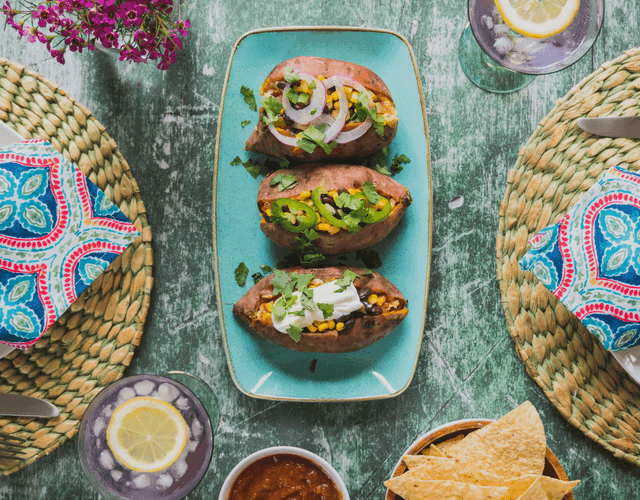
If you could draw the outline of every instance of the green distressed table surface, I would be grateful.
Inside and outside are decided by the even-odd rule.
[[[607,0],[604,28],[593,50],[574,66],[557,74],[540,77],[519,93],[503,96],[489,94],[473,86],[462,73],[457,58],[457,41],[467,21],[465,0],[379,0],[310,2],[217,0],[191,3],[188,10],[193,27],[175,66],[163,73],[151,66],[131,66],[100,53],[69,54],[63,67],[49,57],[44,48],[18,39],[13,30],[0,30],[0,54],[55,81],[89,109],[115,139],[138,181],[153,233],[155,283],[143,340],[128,373],[156,372],[178,367],[202,377],[216,390],[221,410],[212,462],[206,477],[188,499],[216,499],[225,477],[240,459],[263,447],[292,444],[316,452],[332,463],[343,477],[353,499],[384,499],[383,481],[388,478],[401,453],[417,436],[447,421],[473,417],[497,418],[528,398],[537,407],[545,425],[548,442],[572,479],[583,480],[575,493],[577,499],[636,498],[640,469],[612,456],[566,422],[524,370],[506,330],[496,274],[495,249],[499,205],[505,190],[507,174],[521,147],[558,98],[604,62],[639,44],[640,4],[623,0]],[[430,130],[434,202],[433,254],[428,312],[418,367],[410,387],[398,397],[388,400],[340,404],[309,404],[261,401],[243,396],[233,384],[226,365],[217,312],[212,255],[211,208],[215,137],[225,71],[233,44],[246,31],[272,25],[334,25],[370,26],[398,31],[411,42],[421,74]],[[85,481],[76,455],[76,437],[46,457],[12,475],[0,478],[0,498],[14,500],[99,498]],[[454,197],[464,197],[462,207],[450,203]]]

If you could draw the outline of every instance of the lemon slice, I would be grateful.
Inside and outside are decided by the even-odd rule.
[[[494,0],[500,13],[509,27],[515,31],[529,37],[540,38],[549,37],[565,30],[572,22],[580,7],[580,0]]]
[[[172,405],[154,397],[135,397],[118,406],[111,416],[107,430],[107,444],[116,457],[125,467],[138,472],[153,472],[167,468],[179,458],[186,444],[188,436],[187,424],[182,416]]]

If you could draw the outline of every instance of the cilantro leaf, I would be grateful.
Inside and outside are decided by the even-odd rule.
[[[289,314],[293,315],[294,316],[303,317],[306,315],[306,311],[304,307],[303,308],[298,310],[289,312]]]
[[[268,125],[272,124],[280,118],[280,112],[282,109],[282,104],[278,100],[278,99],[272,96],[270,96],[262,99],[262,106],[264,107],[265,113],[262,118],[263,122]]]
[[[375,186],[369,182],[364,182],[362,190],[367,200],[370,204],[375,205],[379,201],[380,197],[377,193]]]
[[[334,309],[334,305],[330,304],[322,303],[318,303],[317,305],[320,310],[322,311],[324,319],[326,319],[333,315]]]
[[[326,154],[329,154],[336,148],[338,144],[334,141],[328,144],[324,142],[325,136],[324,132],[324,128],[320,129],[315,127],[311,125],[306,130],[301,133],[302,137],[318,145],[323,149]],[[298,143],[298,148],[305,149],[300,146],[301,139]]]
[[[313,294],[312,289],[306,288],[302,293],[300,297],[301,303],[303,307],[308,310],[313,311],[316,309],[316,305],[313,299]]]
[[[244,167],[252,176],[255,179],[259,176],[262,171],[262,165],[255,163],[253,160],[249,159],[246,161],[241,163]]]
[[[403,170],[403,166],[401,165],[409,163],[411,161],[406,155],[402,154],[400,155],[395,155],[395,156],[392,161],[390,168],[394,173],[398,173]]]
[[[283,320],[287,313],[285,307],[285,302],[283,298],[279,298],[273,305],[271,311],[276,317],[279,321]]]
[[[343,278],[335,281],[335,285],[339,287],[335,293],[341,293],[345,291],[347,287],[351,285],[359,275],[348,269],[343,273]]]
[[[302,138],[297,141],[297,147],[310,154],[314,152],[315,148],[315,144],[307,139]]]
[[[312,81],[308,84],[308,88],[312,90],[316,89],[316,85],[315,80],[310,80]]]
[[[272,272],[272,268],[270,266],[266,265],[260,265],[260,267],[262,271],[264,274],[268,274],[268,273]]]
[[[255,97],[253,91],[245,86],[242,86],[240,91],[244,98],[245,103],[249,105],[249,106],[252,111],[256,111],[257,109]]]
[[[244,262],[241,262],[235,270],[234,272],[236,281],[239,286],[244,286],[248,275],[248,269]]]
[[[322,254],[314,243],[308,239],[306,235],[307,231],[302,235],[296,236],[292,244],[292,245],[299,255],[300,263],[307,265],[308,264],[317,264],[323,262],[326,257]]]
[[[251,123],[251,120],[243,120],[242,122],[241,120],[241,125],[243,128],[247,125]]]
[[[274,269],[274,277],[272,281],[273,289],[273,295],[281,294],[284,290],[285,285],[290,281],[289,275],[284,271],[278,269]]]
[[[369,102],[369,97],[363,92],[358,93],[358,101],[355,106],[356,112],[356,117],[361,122],[362,115],[365,119],[367,114],[372,119],[374,128],[380,137],[384,136],[384,117],[377,114],[377,108],[375,104]]]
[[[257,272],[251,275],[255,285],[265,277],[259,272]]]
[[[298,74],[294,72],[292,68],[289,66],[285,66],[284,71],[284,79],[289,83],[294,83],[301,80]]]
[[[312,228],[310,228],[305,231],[304,232],[304,236],[310,241],[314,241],[320,237],[318,233]]]
[[[290,273],[290,279],[295,282],[295,288],[303,292],[306,291],[309,284],[314,277],[314,275],[310,273],[300,274],[294,273]]]
[[[281,168],[289,168],[290,164],[289,160],[285,157],[281,157],[283,158],[277,158],[276,160]]]
[[[292,104],[307,104],[309,101],[309,94],[303,93],[305,92],[297,93],[291,86],[285,94],[286,96]]]
[[[299,342],[301,338],[302,329],[294,325],[290,325],[288,329],[287,328],[287,332],[292,339],[296,342]]]
[[[242,164],[242,161],[239,156],[236,156],[230,163],[230,165],[235,166]]]
[[[295,176],[290,174],[279,173],[271,179],[270,184],[271,187],[278,185],[278,190],[281,191],[288,189],[291,189],[296,186],[298,182]]]
[[[336,205],[340,208],[348,208],[352,210],[357,210],[363,207],[364,205],[363,201],[347,192],[343,192],[337,197],[335,201]]]

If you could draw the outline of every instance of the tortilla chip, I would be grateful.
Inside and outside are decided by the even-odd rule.
[[[448,457],[440,457],[421,455],[403,455],[403,461],[409,470],[410,469],[421,466],[444,460],[448,460]]]
[[[454,445],[461,441],[466,436],[463,434],[459,434],[445,441],[441,442],[437,444],[437,449],[442,453],[446,455],[448,454],[448,450]]]
[[[400,477],[405,478],[412,478],[422,480],[448,480],[456,482],[474,484],[482,486],[505,486],[505,482],[503,478],[478,469],[473,466],[456,459],[437,460],[412,469],[399,476],[388,481],[393,482]]]
[[[433,444],[428,447],[426,451],[423,451],[423,455],[429,456],[442,457],[446,457],[446,456],[437,446]]]
[[[500,500],[507,492],[509,488],[502,486],[481,486],[470,484],[451,481],[438,481],[422,480],[411,478],[406,478],[400,476],[395,478],[393,484],[390,479],[384,483],[389,489],[406,500],[431,500],[435,499],[446,500]]]
[[[448,454],[453,457],[476,463],[478,468],[490,472],[508,479],[528,475],[541,475],[544,468],[546,449],[546,442],[543,425],[537,412],[533,405],[527,401],[498,420],[489,424],[478,430],[469,434],[462,440],[449,448]]]
[[[523,500],[537,497],[529,497],[524,494],[532,495],[541,488],[545,492],[544,500],[552,499],[553,500],[560,500],[568,493],[580,483],[580,481],[565,481],[544,476],[539,476],[529,475],[518,478],[507,480],[505,484],[509,489],[507,494],[503,500]],[[540,485],[532,489],[533,485],[537,480]]]

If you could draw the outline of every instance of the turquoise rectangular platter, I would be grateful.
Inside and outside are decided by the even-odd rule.
[[[231,376],[238,389],[249,396],[262,399],[306,401],[346,401],[380,399],[396,396],[405,390],[411,382],[418,361],[426,311],[431,247],[432,203],[428,128],[420,79],[410,45],[401,35],[390,31],[344,27],[295,27],[258,30],[247,33],[237,41],[231,55],[222,96],[217,136],[213,193],[213,242],[216,287],[223,342]],[[242,165],[231,166],[235,157],[263,160],[260,156],[244,151],[244,143],[255,126],[258,114],[250,110],[239,90],[243,85],[253,90],[259,107],[259,89],[265,78],[278,63],[299,55],[311,55],[349,61],[368,67],[379,75],[389,87],[400,119],[397,134],[390,147],[390,157],[405,153],[412,161],[394,178],[409,189],[414,200],[403,219],[387,238],[372,247],[380,254],[383,265],[377,270],[400,289],[409,302],[409,313],[403,322],[384,339],[360,351],[340,354],[299,353],[274,345],[256,336],[232,315],[232,306],[254,285],[250,275],[260,270],[262,264],[273,266],[290,252],[272,243],[259,229],[259,214],[256,201],[261,178],[253,179]],[[243,288],[236,284],[234,270],[243,261],[249,269],[249,278]],[[364,266],[350,253],[346,264]],[[251,120],[251,125],[241,126],[242,120]],[[334,259],[332,265],[342,264]]]

